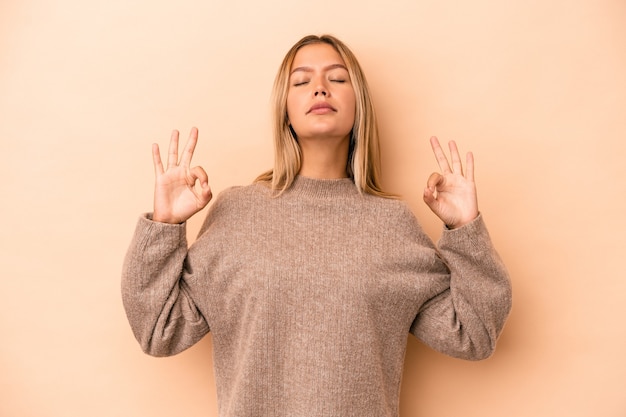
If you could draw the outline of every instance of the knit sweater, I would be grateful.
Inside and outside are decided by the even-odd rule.
[[[279,417],[398,416],[401,375],[408,333],[446,355],[473,360],[484,359],[492,353],[511,306],[511,289],[508,275],[491,242],[481,216],[461,228],[443,231],[437,248],[424,233],[405,202],[360,193],[350,179],[325,180],[297,177],[292,186],[278,198],[262,183],[225,190],[215,200],[195,242],[188,249],[185,226],[151,222],[149,213],[140,218],[125,260],[122,279],[123,302],[134,333],[145,353],[157,356],[173,355],[191,346],[211,330],[219,413],[220,417],[274,416]]]

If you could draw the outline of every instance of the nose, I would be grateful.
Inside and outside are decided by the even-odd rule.
[[[314,91],[314,95],[315,97],[322,96],[324,97],[329,96],[329,92],[327,87],[326,82],[323,77],[316,77],[316,79],[314,82],[315,87]]]

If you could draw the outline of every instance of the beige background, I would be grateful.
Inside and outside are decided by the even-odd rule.
[[[421,201],[421,188],[436,164],[429,150],[428,138],[454,139],[476,155],[480,205],[502,256],[509,267],[514,285],[514,308],[494,357],[475,364],[445,357],[409,339],[401,402],[401,416],[443,417],[454,416],[591,416],[616,417],[626,415],[626,310],[625,223],[626,203],[626,2],[622,0],[540,1],[331,1],[309,2],[265,1],[155,1],[3,0],[0,4],[1,271],[0,294],[0,416],[216,416],[210,337],[177,357],[156,360],[141,353],[126,322],[118,290],[121,263],[138,214],[151,208],[153,180],[150,147],[153,140],[165,145],[174,127],[187,134],[193,124],[201,129],[196,161],[208,170],[215,193],[233,184],[246,184],[271,164],[268,102],[273,76],[286,50],[304,34],[330,32],[352,46],[367,73],[379,113],[383,139],[385,186],[406,197],[429,234],[436,240],[441,225]],[[191,220],[188,234],[195,236],[203,215]]]

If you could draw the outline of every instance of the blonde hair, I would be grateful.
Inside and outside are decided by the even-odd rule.
[[[287,97],[289,86],[289,76],[292,64],[297,52],[304,46],[322,43],[330,45],[336,50],[343,60],[347,68],[356,99],[355,121],[351,133],[349,153],[346,167],[348,175],[354,182],[360,193],[366,193],[386,197],[393,197],[382,190],[380,184],[380,157],[378,128],[374,110],[365,76],[355,56],[343,42],[330,35],[310,35],[303,38],[291,47],[282,62],[274,82],[272,98],[273,106],[274,168],[258,176],[254,182],[270,182],[272,189],[280,194],[290,187],[301,168],[302,154],[296,135],[289,123],[287,115]]]

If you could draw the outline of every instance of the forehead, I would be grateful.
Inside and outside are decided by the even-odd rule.
[[[345,63],[337,51],[331,45],[324,43],[317,43],[313,44],[307,45],[299,49],[296,54],[292,63],[292,70],[299,67],[323,67],[338,64],[345,65]]]

